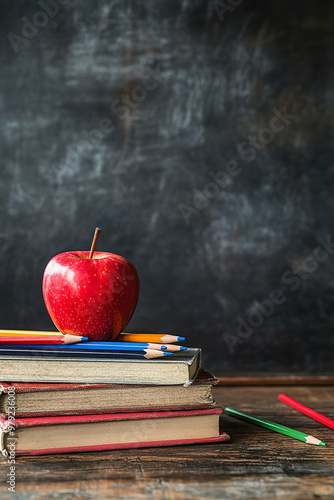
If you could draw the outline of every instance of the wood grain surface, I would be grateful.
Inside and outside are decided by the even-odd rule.
[[[170,448],[130,450],[18,458],[16,474],[17,480],[16,497],[25,500],[59,499],[100,500],[105,498],[162,500],[215,499],[239,500],[283,498],[305,500],[316,498],[334,498],[334,432],[279,402],[276,396],[282,391],[334,419],[334,390],[331,386],[221,387],[214,388],[214,395],[219,404],[232,406],[311,434],[325,441],[326,447],[311,446],[287,437],[227,416],[222,416],[222,427],[231,437],[230,441],[219,445],[189,446]],[[7,491],[6,478],[8,467],[6,459],[2,459],[0,474],[1,482],[0,491],[2,500],[13,499],[13,494]]]

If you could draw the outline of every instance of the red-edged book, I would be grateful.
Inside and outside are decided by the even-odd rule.
[[[161,412],[134,413],[70,416],[35,418],[24,418],[13,421],[0,417],[1,441],[1,450],[4,456],[9,457],[17,455],[33,455],[76,452],[95,451],[130,448],[167,446],[187,444],[219,442],[226,441],[230,437],[225,433],[219,433],[219,417],[222,412],[220,408],[201,410]]]
[[[219,380],[207,371],[200,369],[195,381],[188,388],[181,385],[166,385],[100,384],[27,383],[0,383],[0,414],[5,417],[9,416],[12,403],[15,397],[15,417],[29,417],[113,413],[185,410],[211,408],[215,405],[212,395],[212,386],[217,384]]]

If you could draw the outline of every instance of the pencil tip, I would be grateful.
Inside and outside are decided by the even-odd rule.
[[[163,355],[173,355],[173,353],[171,352],[163,352]]]
[[[183,346],[180,346],[180,350],[182,351],[183,350],[187,350],[187,347]]]
[[[88,341],[88,337],[82,337],[81,340],[81,342],[86,341]]]
[[[167,348],[167,346],[161,346],[160,350],[161,349],[163,351],[165,351]]]
[[[185,337],[177,337],[177,341],[181,341],[185,340]]]
[[[326,444],[313,436],[309,435],[305,438],[305,442],[309,444],[317,445],[321,445],[326,446],[324,445]]]

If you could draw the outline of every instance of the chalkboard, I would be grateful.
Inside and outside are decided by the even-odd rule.
[[[192,1],[159,0],[154,2],[91,0],[0,1],[1,42],[0,47],[1,174],[0,195],[0,328],[53,329],[40,292],[44,267],[55,254],[70,250],[88,250],[96,225],[103,229],[97,248],[125,256],[137,267],[141,281],[141,297],[127,331],[169,332],[187,336],[187,345],[203,347],[203,365],[219,374],[273,372],[326,374],[333,372],[334,324],[333,185],[334,178],[333,155],[334,6],[331,2],[250,0]]]

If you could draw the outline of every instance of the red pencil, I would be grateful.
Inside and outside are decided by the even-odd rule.
[[[334,421],[323,415],[315,411],[300,403],[289,397],[284,394],[279,394],[278,399],[283,402],[297,410],[303,413],[313,419],[333,429],[334,429]]]
[[[53,336],[49,335],[44,336],[40,335],[34,335],[7,336],[0,336],[0,345],[17,345],[24,344],[22,345],[57,344],[68,344],[79,343],[83,341],[88,340],[88,338],[74,335],[64,334],[66,335],[57,335]]]

